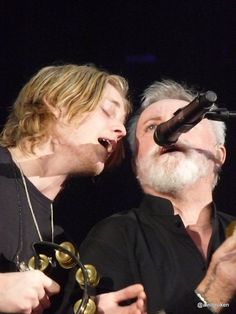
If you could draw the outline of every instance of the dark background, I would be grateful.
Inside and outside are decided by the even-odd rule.
[[[236,75],[236,1],[222,0],[135,1],[124,0],[108,1],[75,1],[70,0],[62,1],[39,0],[25,1],[1,1],[0,3],[0,46],[0,73],[1,77],[0,100],[0,124],[4,123],[7,113],[7,107],[11,105],[20,89],[32,75],[42,67],[50,64],[67,63],[93,63],[110,71],[123,75],[128,78],[131,90],[131,98],[137,108],[142,90],[155,80],[170,78],[216,92],[218,96],[218,105],[236,111],[235,97]],[[71,180],[57,204],[57,217],[74,237],[80,242],[90,227],[98,220],[110,214],[137,204],[142,196],[131,172],[128,155],[127,160],[112,173],[104,173],[94,180],[82,178]],[[228,157],[223,169],[220,182],[216,189],[216,200],[220,209],[236,215],[236,181],[235,146],[236,117],[228,122],[228,134],[226,146],[228,150]]]

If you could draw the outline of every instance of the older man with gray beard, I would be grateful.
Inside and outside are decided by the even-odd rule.
[[[225,160],[226,153],[224,145],[225,135],[225,123],[204,119],[187,133],[181,135],[175,145],[160,147],[153,141],[153,135],[157,125],[170,119],[178,109],[185,106],[197,96],[196,92],[174,81],[167,80],[156,82],[145,91],[141,108],[131,121],[129,133],[129,140],[134,157],[134,167],[139,182],[145,194],[144,198],[139,208],[134,209],[114,215],[97,224],[91,231],[79,250],[85,263],[93,262],[103,278],[98,292],[113,291],[134,283],[143,283],[147,296],[148,314],[159,313],[236,313],[236,307],[234,298],[236,290],[236,235],[232,235],[226,240],[225,233],[226,228],[236,218],[216,210],[212,196],[212,192],[217,182],[219,172]]]

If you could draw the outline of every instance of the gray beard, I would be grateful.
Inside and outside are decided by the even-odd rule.
[[[146,156],[136,163],[138,179],[142,187],[147,186],[157,192],[175,195],[185,187],[196,183],[199,179],[207,176],[209,172],[209,168],[212,163],[204,154],[192,149],[186,150],[184,153],[182,152],[167,153],[157,157],[158,148],[154,147]],[[177,154],[184,154],[184,158],[179,159]]]

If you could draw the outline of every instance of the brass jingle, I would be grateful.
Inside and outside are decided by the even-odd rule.
[[[46,255],[42,254],[39,254],[39,270],[43,272],[46,270],[49,264],[49,259]],[[28,263],[28,266],[30,270],[34,270],[36,269],[35,262],[35,257],[33,257],[35,256],[31,257]]]
[[[81,313],[86,314],[95,314],[96,312],[96,306],[95,302],[91,299],[89,297],[87,304],[86,303],[85,308],[81,308]],[[82,299],[79,299],[74,305],[74,313],[78,313],[77,312],[82,301]]]
[[[232,221],[227,227],[225,233],[226,238],[230,237],[236,230],[236,220]]]
[[[76,262],[67,254],[58,250],[56,250],[55,255],[58,262],[62,268],[67,269],[74,267],[76,264]],[[69,242],[64,242],[60,244],[60,246],[66,249],[73,254],[77,253],[76,252],[75,248],[73,244]]]
[[[100,277],[97,271],[93,265],[87,264],[83,266],[86,268],[88,276],[88,282],[89,286],[94,287],[96,287],[98,284],[100,280]],[[75,276],[76,280],[79,284],[82,289],[84,288],[84,278],[83,273],[81,269],[82,268],[79,268],[76,273]]]

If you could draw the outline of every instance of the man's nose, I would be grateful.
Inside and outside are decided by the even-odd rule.
[[[126,129],[123,123],[120,123],[114,126],[114,132],[115,132],[117,136],[117,140],[119,140],[124,137],[127,133]]]

